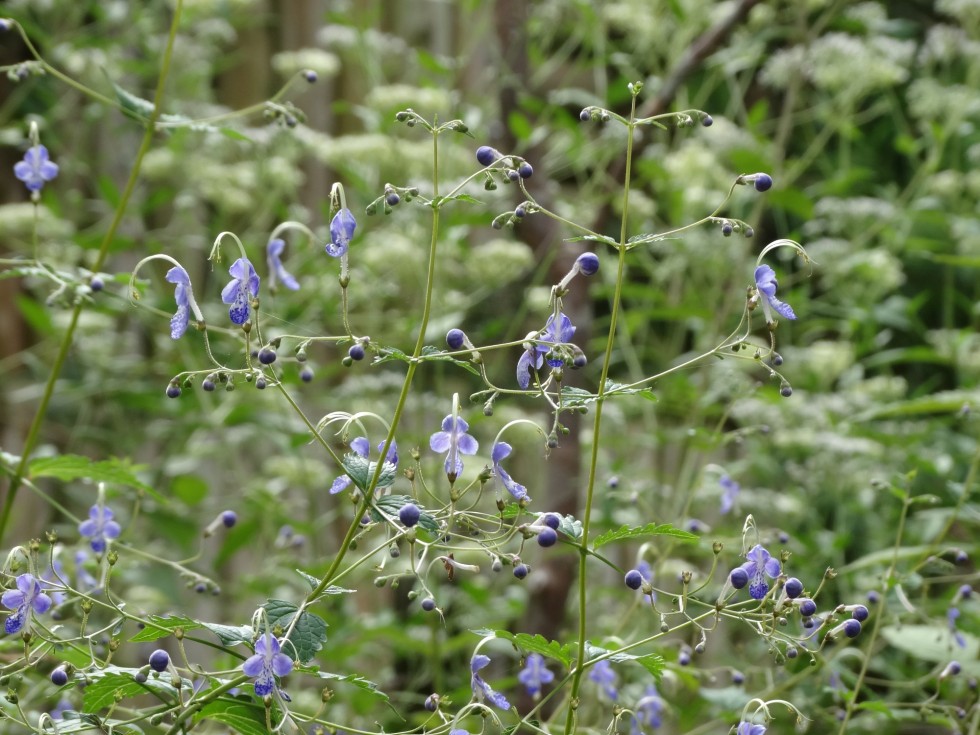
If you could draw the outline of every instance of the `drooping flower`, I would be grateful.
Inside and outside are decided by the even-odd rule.
[[[115,539],[121,534],[121,526],[113,519],[114,515],[113,511],[108,507],[97,504],[90,507],[89,518],[79,524],[79,533],[83,536],[89,538],[91,547],[97,554],[105,551],[107,544],[107,539]]]
[[[770,311],[770,306],[776,311],[778,315],[793,321],[797,318],[792,308],[787,304],[779,300],[776,296],[777,282],[773,269],[767,265],[759,265],[755,270],[756,287],[762,297],[761,302],[763,310],[767,323],[773,323],[774,320]]]
[[[609,661],[604,659],[596,663],[592,668],[588,676],[590,680],[600,685],[607,696],[614,701],[618,698],[618,691],[615,686],[617,678],[613,670]]]
[[[255,643],[255,654],[245,661],[242,668],[244,674],[255,679],[254,686],[256,694],[263,697],[273,692],[275,688],[275,676],[284,677],[292,671],[293,663],[289,657],[282,653],[278,639],[267,631]]]
[[[277,238],[268,242],[267,247],[267,263],[270,275],[270,288],[275,288],[277,280],[282,282],[283,286],[291,290],[300,290],[300,285],[294,276],[285,269],[282,263],[281,257],[285,247],[285,241],[281,239]]]
[[[631,735],[641,735],[644,728],[657,729],[662,723],[662,713],[664,706],[664,702],[654,685],[650,684],[646,688],[643,696],[635,706],[631,724]]]
[[[748,561],[739,567],[745,572],[748,577],[750,596],[755,599],[763,599],[769,590],[770,586],[764,576],[774,579],[779,576],[781,569],[779,561],[771,556],[765,548],[758,544],[745,555]]]
[[[221,293],[222,303],[230,304],[229,317],[234,324],[243,325],[249,318],[251,300],[258,296],[260,281],[254,267],[247,258],[239,258],[230,266],[229,273],[233,278],[224,288]]]
[[[14,171],[16,178],[24,182],[28,190],[32,192],[37,192],[41,190],[45,182],[55,179],[59,171],[58,165],[49,160],[49,153],[44,145],[34,145],[25,152],[23,160],[15,164]]]
[[[185,333],[189,323],[190,311],[190,281],[186,270],[180,266],[175,266],[168,271],[165,278],[168,282],[175,284],[175,299],[177,306],[177,310],[171,320],[171,338],[177,340]]]
[[[556,323],[554,313],[549,318],[543,330],[536,339],[549,344],[529,343],[527,348],[519,360],[517,367],[517,381],[522,389],[527,389],[530,383],[532,369],[537,370],[543,366],[545,354],[551,352],[553,344],[564,344],[570,341],[576,330],[571,321],[564,313],[560,313]],[[560,367],[564,364],[561,359],[553,357],[548,359],[548,365],[553,368]]]
[[[490,658],[482,654],[477,654],[471,660],[471,687],[474,697],[477,701],[481,701],[487,700],[495,706],[503,710],[509,710],[510,704],[506,698],[500,693],[494,691],[490,686],[478,673],[482,669],[486,667],[490,662]]]
[[[469,427],[465,420],[457,416],[450,414],[443,419],[441,426],[442,430],[431,435],[430,440],[430,447],[434,452],[441,453],[446,452],[445,469],[448,476],[452,482],[463,471],[463,464],[460,454],[473,455],[478,451],[478,441],[467,433]]]
[[[739,723],[737,730],[737,735],[765,735],[766,729],[763,725],[756,724],[744,721]]]
[[[353,238],[357,223],[351,211],[346,208],[339,210],[332,220],[330,226],[331,242],[326,244],[325,249],[328,255],[339,258],[348,252],[350,242]]]
[[[518,674],[518,681],[525,686],[529,696],[536,697],[541,692],[543,685],[550,683],[554,680],[555,676],[544,664],[544,658],[541,654],[535,653],[531,653],[526,657],[525,666]]]
[[[511,454],[512,448],[510,445],[504,442],[497,442],[493,447],[491,456],[494,474],[515,499],[519,501],[523,500],[530,501],[526,488],[512,479],[508,472],[501,467],[500,462]]]
[[[4,629],[7,634],[13,634],[29,626],[32,613],[42,614],[48,611],[52,604],[51,598],[43,592],[39,581],[31,573],[20,574],[16,579],[16,589],[5,590],[0,601],[5,607],[13,611],[6,619]]]
[[[959,631],[957,628],[956,622],[960,615],[960,610],[956,607],[950,607],[947,612],[947,619],[949,631],[958,647],[962,648],[966,648],[967,644],[965,637]]]
[[[735,500],[739,494],[741,486],[726,474],[721,476],[719,483],[723,491],[721,496],[720,513],[727,514],[733,508]]]
[[[370,451],[370,444],[366,437],[356,437],[350,444],[352,450],[360,457],[367,459]],[[336,494],[348,488],[352,481],[351,476],[344,474],[335,479],[332,484],[330,490],[330,494]],[[385,463],[392,465],[392,473],[398,462],[397,444],[393,439],[385,458]],[[369,465],[368,476],[372,476],[375,468]],[[384,440],[378,446],[379,451],[383,450],[384,446]]]

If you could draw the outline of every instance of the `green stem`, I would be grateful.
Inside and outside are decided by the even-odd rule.
[[[592,437],[592,444],[581,540],[579,548],[578,589],[579,616],[578,649],[575,671],[573,675],[564,733],[570,735],[575,729],[575,707],[584,671],[587,621],[587,585],[586,565],[589,554],[589,535],[596,480],[601,427],[606,383],[613,352],[624,277],[632,155],[635,120],[636,98],[633,94],[628,130],[621,230],[618,251],[617,275],[606,346],[599,383]]]
[[[37,443],[42,425],[59,376],[71,347],[80,316],[85,304],[84,299],[74,306],[68,326],[53,364],[39,405],[35,413],[24,444],[19,462],[9,484],[0,519],[0,542],[2,542],[17,494],[25,474],[30,457]],[[166,80],[168,76],[177,30],[182,10],[183,0],[177,1],[154,97],[154,110],[150,117],[127,182],[111,223],[103,239],[95,262],[92,268],[93,272],[98,272],[107,258],[110,245],[113,241],[139,177],[142,161],[152,142],[156,121],[159,116]]]

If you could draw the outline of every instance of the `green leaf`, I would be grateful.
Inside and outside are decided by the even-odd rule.
[[[332,585],[330,585],[322,591],[321,595],[334,595],[355,593],[357,590],[347,589]],[[320,583],[320,579],[299,569],[295,569],[296,572],[305,579],[312,589],[315,589]]]
[[[122,735],[131,735],[140,734],[145,731],[133,724],[126,724],[121,720],[110,718],[100,718],[94,715],[69,710],[64,712],[62,720],[57,723],[57,731],[59,735],[71,733],[80,733],[107,732],[118,733]]]
[[[477,376],[480,376],[480,372],[471,362],[464,360],[460,360],[454,357],[444,354],[442,350],[434,346],[428,345],[423,347],[420,356],[428,361],[443,361],[450,362],[460,367]]]
[[[326,634],[327,624],[321,617],[307,611],[302,611],[288,638],[290,645],[284,644],[281,651],[301,663],[308,663],[322,647],[327,638]],[[284,630],[288,629],[298,610],[296,605],[287,601],[270,599],[262,607],[266,611],[270,628],[278,626]]]
[[[130,642],[140,642],[153,641],[171,635],[175,629],[180,628],[186,631],[203,627],[201,623],[182,616],[163,616],[151,615],[148,620],[150,624],[130,638]]]
[[[553,515],[559,515],[560,521],[559,528],[557,530],[575,540],[581,539],[583,532],[583,527],[582,522],[571,515],[562,516],[558,513]]]
[[[217,721],[229,726],[242,735],[267,735],[264,707],[239,699],[230,699],[220,698],[204,706],[194,717],[195,723],[206,719]]]
[[[980,650],[980,640],[972,634],[960,631],[967,646],[962,649],[954,648],[949,629],[945,626],[916,624],[912,625],[882,626],[881,635],[890,645],[908,654],[915,660],[939,663],[948,661],[951,657],[951,651],[955,650],[957,660],[969,662],[976,661]]]
[[[539,634],[532,635],[523,633],[514,634],[506,630],[479,629],[471,631],[482,637],[493,637],[510,641],[516,647],[524,653],[537,653],[560,662],[567,668],[571,666],[573,648],[572,644],[562,644],[556,641],[550,641]]]
[[[112,86],[116,96],[124,112],[129,116],[145,122],[151,117],[155,108],[152,102],[132,94],[110,80]]]
[[[586,643],[586,655],[588,663],[600,656],[613,663],[635,662],[641,665],[659,681],[665,667],[663,657],[652,653],[648,654],[636,655],[621,652],[617,652],[607,655],[611,651]]]
[[[61,455],[54,457],[45,457],[30,461],[28,474],[31,479],[46,477],[57,479],[65,482],[85,478],[98,482],[104,482],[129,486],[143,491],[162,502],[167,502],[156,490],[136,478],[135,472],[144,468],[140,465],[133,465],[127,460],[115,458],[101,461],[95,461],[79,455]]]
[[[592,548],[597,549],[611,542],[623,539],[630,539],[660,535],[668,536],[685,541],[698,541],[699,537],[694,534],[675,527],[671,524],[663,524],[659,525],[652,523],[643,526],[633,527],[624,525],[617,529],[605,532],[594,539]]]
[[[171,486],[171,490],[175,496],[188,505],[197,505],[206,497],[209,489],[208,483],[204,479],[196,475],[188,474],[174,477]]]
[[[360,676],[352,674],[344,675],[334,673],[319,671],[312,672],[319,678],[341,682],[348,683],[387,702],[389,699],[388,695],[379,689],[377,684]]]
[[[402,495],[391,495],[378,498],[370,510],[370,516],[375,523],[384,520],[379,510],[388,516],[393,516],[397,518],[400,508],[407,503],[419,504],[414,498]],[[419,505],[421,513],[418,526],[436,535],[440,532],[440,528],[434,517]]]
[[[249,626],[231,626],[206,622],[200,624],[206,629],[210,631],[216,635],[224,646],[228,647],[241,644],[251,645],[255,635],[254,630]]]
[[[140,669],[110,666],[104,669],[86,672],[86,676],[93,681],[84,688],[82,707],[85,713],[94,714],[125,698],[155,692],[162,701],[171,702],[179,701],[177,691],[170,683],[171,679],[169,675],[161,677],[149,675],[144,683],[137,682],[134,678]],[[181,680],[189,692],[192,686],[190,681]]]
[[[352,452],[346,454],[343,458],[342,463],[346,473],[357,487],[363,491],[367,489],[368,485],[376,470],[377,462],[373,462]],[[384,461],[376,488],[383,488],[390,487],[395,480],[397,468],[394,464]]]
[[[224,136],[230,139],[242,142],[252,143],[253,141],[251,138],[237,130],[226,127],[221,127],[217,129]]]
[[[533,128],[527,117],[518,111],[515,110],[510,112],[508,119],[508,125],[515,138],[520,141],[528,140],[533,132]]]

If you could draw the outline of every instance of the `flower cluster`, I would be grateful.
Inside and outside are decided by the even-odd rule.
[[[564,360],[555,354],[553,347],[560,345],[568,344],[576,331],[575,327],[564,313],[559,312],[557,316],[553,314],[548,319],[543,330],[539,333],[530,333],[524,351],[517,364],[517,382],[522,389],[527,389],[530,384],[532,372],[542,368],[547,356],[547,364],[551,369],[560,368],[564,365]]]

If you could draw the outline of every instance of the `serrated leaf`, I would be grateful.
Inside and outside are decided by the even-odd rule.
[[[418,504],[414,498],[402,495],[388,495],[377,499],[369,512],[373,521],[378,522],[383,520],[380,511],[389,516],[398,517],[398,513],[401,507],[408,503]],[[434,517],[427,511],[419,505],[421,511],[418,526],[436,535],[440,532],[440,528]]]
[[[612,653],[608,650],[586,643],[586,660],[591,661],[601,656],[612,663],[621,663],[634,662],[642,666],[659,681],[665,667],[663,658],[654,653],[637,655],[621,652]]]
[[[117,99],[122,107],[123,111],[131,117],[141,120],[145,122],[151,117],[155,109],[152,102],[137,96],[129,92],[110,80],[112,86]]]
[[[574,540],[580,540],[583,534],[583,527],[582,522],[571,515],[562,516],[558,514],[554,515],[559,515],[560,521],[558,531],[566,535]]]
[[[699,537],[692,533],[675,527],[671,524],[663,524],[659,525],[652,523],[643,526],[633,527],[624,525],[617,529],[606,532],[593,539],[593,548],[597,549],[614,541],[660,535],[668,536],[685,541],[698,541]]]
[[[130,735],[144,732],[139,726],[128,724],[121,720],[110,718],[103,719],[94,715],[68,710],[62,713],[62,719],[56,723],[58,735],[74,733],[110,732],[122,735]]]
[[[291,658],[305,664],[313,658],[327,640],[326,631],[327,623],[317,615],[304,610],[299,616],[288,638],[288,643],[282,644],[282,652]],[[270,599],[262,607],[266,611],[270,629],[279,626],[284,630],[288,629],[298,610],[297,605],[287,601]]]
[[[363,491],[366,489],[377,468],[377,463],[352,452],[344,455],[342,463],[346,473],[357,487]],[[395,465],[386,461],[383,464],[376,488],[383,488],[390,487],[395,480],[397,469]]]
[[[357,591],[355,590],[343,588],[333,585],[331,585],[324,589],[321,595],[334,595],[355,593]],[[306,580],[312,589],[315,589],[320,583],[320,579],[299,569],[294,570]]]
[[[229,726],[242,735],[267,735],[265,708],[242,700],[218,699],[204,706],[194,717],[195,723],[205,719],[215,720]]]
[[[69,454],[36,459],[30,462],[28,474],[31,479],[46,477],[57,479],[65,482],[85,478],[95,481],[124,485],[142,490],[161,502],[167,502],[156,490],[142,482],[134,474],[144,467],[140,465],[134,465],[125,460],[116,458],[100,461],[94,461],[87,457]]]
[[[152,615],[148,617],[149,624],[129,639],[130,642],[144,642],[157,640],[172,635],[175,629],[181,628],[185,631],[203,627],[201,623],[182,616],[162,616]]]
[[[538,653],[562,663],[566,668],[570,667],[572,659],[572,644],[563,645],[557,641],[550,641],[539,634],[532,635],[523,633],[515,634],[505,630],[479,629],[472,632],[482,637],[493,637],[509,641],[524,653]]]
[[[458,359],[454,357],[444,354],[442,350],[432,345],[427,345],[423,347],[420,355],[428,361],[443,361],[450,362],[460,367],[477,376],[480,376],[480,372],[473,364],[468,361]]]
[[[378,688],[376,683],[357,675],[352,674],[344,675],[334,673],[319,671],[315,671],[314,674],[320,678],[330,680],[348,683],[387,702],[389,700],[389,696]]]
[[[148,676],[145,682],[137,682],[134,678],[139,669],[110,666],[103,670],[87,671],[86,676],[92,681],[84,689],[82,708],[85,713],[94,714],[125,698],[145,694],[150,691],[155,692],[163,701],[172,702],[178,701],[177,691],[170,683],[171,679],[169,675],[164,677]],[[181,680],[189,691],[192,686],[191,681]]]
[[[254,630],[249,626],[233,626],[211,623],[201,623],[202,627],[214,633],[224,645],[228,647],[241,644],[251,644],[255,636]]]

